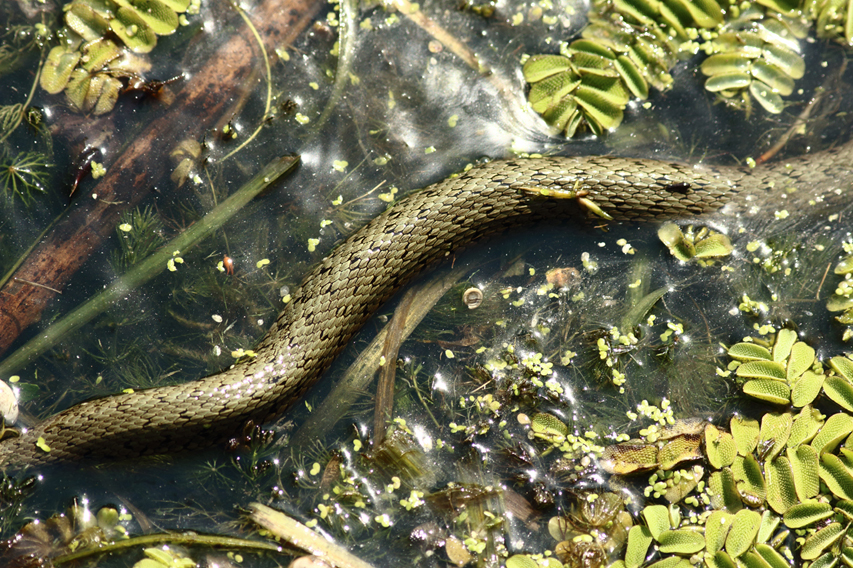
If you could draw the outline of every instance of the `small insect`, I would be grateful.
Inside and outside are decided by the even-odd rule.
[[[225,255],[223,259],[223,266],[227,274],[232,275],[234,274],[234,262],[232,258],[226,255]]]
[[[175,99],[175,94],[165,87],[184,78],[182,74],[163,81],[151,80],[145,80],[140,76],[135,74],[131,74],[128,79],[128,83],[123,90],[124,93],[131,92],[137,92],[143,95],[152,97],[168,105],[172,104]]]

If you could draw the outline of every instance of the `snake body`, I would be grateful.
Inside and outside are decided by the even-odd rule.
[[[0,466],[86,458],[129,458],[147,454],[176,452],[208,446],[240,430],[249,419],[261,424],[281,414],[314,384],[360,327],[392,294],[425,268],[481,237],[524,224],[553,219],[581,222],[593,216],[600,224],[607,216],[618,222],[653,221],[702,215],[730,204],[746,212],[751,204],[796,189],[795,195],[818,199],[848,190],[853,176],[853,145],[847,145],[781,164],[752,168],[694,166],[650,160],[609,157],[550,157],[490,162],[410,194],[346,240],[309,273],[255,351],[257,355],[215,375],[187,383],[90,400],[59,413],[19,436],[0,443]],[[39,437],[52,450],[48,453],[36,446]]]

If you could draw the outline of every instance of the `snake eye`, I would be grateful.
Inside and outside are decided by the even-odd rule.
[[[690,190],[691,186],[688,182],[679,182],[677,183],[667,185],[664,189],[672,193],[677,193],[686,194]]]

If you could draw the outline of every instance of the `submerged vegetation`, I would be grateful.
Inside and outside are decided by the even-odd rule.
[[[7,150],[0,155],[0,183],[4,189],[5,199],[9,200],[20,199],[24,204],[28,204],[35,196],[46,191],[46,185],[49,179],[49,168],[51,164],[42,153],[31,151],[18,153],[12,157]]]

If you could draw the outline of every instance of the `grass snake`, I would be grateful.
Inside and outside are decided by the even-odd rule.
[[[248,419],[260,424],[280,415],[314,384],[348,342],[379,306],[423,269],[479,238],[517,226],[555,219],[579,222],[587,221],[648,222],[697,216],[728,206],[742,213],[754,204],[791,193],[803,205],[810,199],[837,197],[849,189],[853,175],[853,143],[782,163],[751,168],[697,166],[650,160],[600,156],[531,158],[492,161],[408,195],[339,245],[309,273],[255,351],[257,355],[215,375],[185,383],[85,401],[51,417],[18,437],[0,442],[0,467],[12,464],[31,464],[52,460],[122,458],[190,450],[206,446],[240,431]],[[52,449],[48,454],[35,445],[39,437]]]

